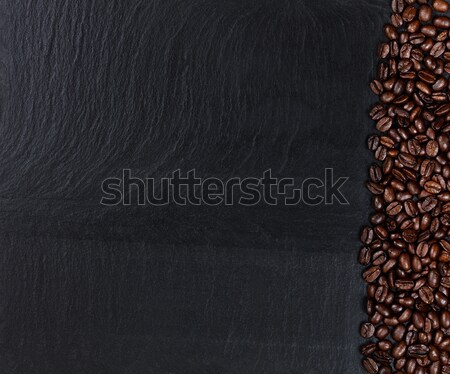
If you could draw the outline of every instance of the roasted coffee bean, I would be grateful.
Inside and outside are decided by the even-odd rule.
[[[372,252],[370,248],[366,247],[362,247],[359,254],[359,262],[363,265],[367,265],[370,263]]]
[[[372,343],[369,343],[361,347],[361,352],[363,356],[369,356],[373,354],[376,350],[377,348],[376,344]]]
[[[382,43],[379,45],[378,52],[378,56],[383,59],[387,58],[389,56],[390,52],[390,48],[388,43]]]
[[[363,273],[363,277],[364,279],[367,283],[371,283],[375,281],[380,275],[381,274],[381,270],[379,266],[374,266],[368,269]]]
[[[383,87],[382,83],[378,80],[374,80],[370,85],[371,90],[377,95],[379,95],[384,92],[382,91],[384,90]]]
[[[436,157],[439,151],[439,144],[438,142],[434,140],[431,140],[427,143],[426,148],[426,154],[431,157]]]
[[[386,24],[384,28],[385,33],[388,39],[393,40],[397,39],[398,38],[398,34],[397,30],[393,25],[389,24]],[[436,26],[438,27],[437,24]]]
[[[435,208],[437,204],[437,199],[433,197],[427,197],[422,203],[422,208],[425,212],[429,212]]]
[[[413,229],[405,229],[402,233],[402,238],[408,243],[414,243],[417,239],[417,235],[418,237],[417,231]]]
[[[439,42],[435,44],[434,45],[430,51],[430,55],[436,58],[441,56],[445,51],[446,48],[444,43],[443,42]],[[434,81],[427,81],[427,83],[434,84]]]
[[[419,295],[422,301],[427,304],[432,304],[434,300],[434,296],[432,291],[430,287],[426,286],[425,286],[420,289],[419,290]]]
[[[427,355],[429,351],[429,347],[423,344],[419,344],[415,345],[409,346],[407,352],[408,356],[417,358],[423,356]]]
[[[361,234],[360,238],[362,243],[366,244],[370,244],[373,240],[374,236],[374,232],[372,228],[368,227],[364,227],[361,233]]]
[[[391,216],[394,216],[398,214],[402,211],[403,207],[401,203],[397,202],[392,202],[386,209],[386,213]]]
[[[442,13],[446,13],[448,11],[449,7],[447,1],[441,0],[433,0],[433,8],[437,11]]]
[[[378,148],[379,144],[379,137],[375,135],[370,137],[369,136],[368,142],[367,142],[369,150],[375,151]]]
[[[360,335],[364,338],[366,339],[370,339],[374,335],[375,331],[375,327],[370,323],[364,323],[361,327],[360,331]]]
[[[402,17],[405,22],[410,22],[414,20],[416,16],[417,12],[416,8],[413,6],[410,5],[406,7],[402,14]]]
[[[407,200],[404,205],[406,214],[411,217],[416,217],[418,214],[418,210],[416,202],[411,200]]]
[[[421,5],[419,8],[419,20],[422,22],[427,22],[431,20],[432,16],[432,8],[428,5]]]
[[[368,374],[377,374],[378,372],[378,364],[371,358],[364,358],[362,362],[364,368]]]
[[[377,183],[373,182],[368,182],[367,185],[368,190],[373,194],[375,195],[379,195],[383,194],[385,190],[384,190],[382,186]],[[431,207],[430,211],[432,209]]]
[[[391,5],[392,11],[395,13],[402,13],[405,7],[405,0],[392,0]]]
[[[414,287],[414,281],[410,280],[402,279],[395,281],[395,287],[400,290],[403,291],[408,291],[413,289]]]
[[[449,18],[445,16],[441,16],[434,18],[433,23],[437,28],[444,29],[449,29],[450,27],[450,18]],[[390,31],[390,34],[392,35],[395,33],[392,31]],[[386,31],[386,36],[388,32],[389,31]]]
[[[425,191],[431,194],[438,194],[442,191],[442,187],[441,186],[439,183],[432,180],[425,182],[424,187]]]

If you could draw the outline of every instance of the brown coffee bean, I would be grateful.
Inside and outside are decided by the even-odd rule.
[[[394,216],[398,214],[402,211],[403,207],[399,202],[394,202],[390,204],[389,204],[387,208],[386,209],[386,213],[391,216]]]
[[[442,13],[446,13],[448,11],[449,7],[447,1],[441,0],[433,0],[433,8],[437,11]]]
[[[429,347],[423,344],[419,344],[415,345],[409,346],[407,352],[409,357],[413,357],[417,358],[418,357],[427,355],[429,351]]]
[[[434,296],[432,291],[430,287],[426,286],[425,286],[420,289],[419,290],[419,296],[424,303],[428,304],[432,304],[434,300]]]
[[[413,156],[407,153],[401,152],[398,158],[399,160],[404,166],[409,167],[415,167],[417,164],[416,158]],[[437,142],[436,143],[437,145]]]
[[[405,229],[402,234],[402,238],[408,243],[414,243],[417,239],[417,231],[416,231],[412,229]]]
[[[395,283],[395,287],[400,290],[404,291],[408,291],[413,289],[414,287],[414,281],[410,280],[396,280]]]
[[[418,214],[418,208],[416,202],[411,200],[407,200],[404,205],[406,214],[411,217],[416,217]]]
[[[450,27],[450,18],[449,18],[445,16],[441,16],[434,18],[433,23],[437,28],[444,29],[449,29]],[[386,30],[386,34],[387,36],[387,32]]]
[[[434,44],[430,51],[430,55],[437,58],[438,57],[439,57],[444,53],[446,48],[444,43],[443,42],[439,42],[435,44]],[[434,81],[429,82],[429,81],[426,83],[434,84]]]
[[[434,197],[427,197],[422,203],[422,208],[425,212],[429,212],[435,208],[438,202],[436,198]]]
[[[365,339],[369,339],[374,336],[375,331],[375,327],[370,323],[363,323],[365,324],[361,325],[360,332],[361,337],[362,337]]]
[[[387,25],[385,25],[384,30],[385,30],[385,34],[388,38],[388,39],[392,40],[396,40],[398,37],[398,33],[396,29],[393,25],[389,24]],[[436,26],[438,27],[437,24]]]
[[[388,326],[384,325],[380,325],[380,326],[376,328],[374,335],[377,339],[381,340],[386,338],[390,333]]]
[[[377,374],[378,372],[378,365],[372,358],[366,357],[368,358],[364,358],[362,362],[364,368],[368,374]]]
[[[373,229],[369,227],[364,227],[361,233],[360,239],[362,243],[366,244],[370,244],[373,241],[374,235]]]
[[[378,56],[383,59],[387,58],[389,56],[390,52],[390,47],[388,43],[381,43],[378,48]]]
[[[370,248],[366,247],[362,247],[360,250],[359,257],[359,261],[361,265],[367,265],[370,263],[372,252]]]
[[[439,273],[435,270],[431,270],[428,275],[428,283],[432,288],[436,288],[439,286],[440,278]]]
[[[450,328],[450,312],[446,310],[442,310],[440,314],[440,323],[442,326],[443,327],[447,329]]]
[[[393,344],[391,341],[387,340],[382,340],[378,342],[378,348],[382,351],[384,352],[392,350]]]
[[[416,16],[417,12],[416,8],[413,6],[410,5],[406,7],[402,14],[402,19],[406,22],[410,22],[414,20]]]
[[[367,185],[368,190],[373,194],[376,195],[380,195],[384,193],[384,190],[382,186],[374,182],[368,182]]]
[[[380,167],[377,165],[372,165],[369,170],[370,179],[374,182],[377,183],[381,181],[383,174],[382,176],[382,171]]]
[[[424,185],[424,190],[431,194],[439,194],[442,190],[442,189],[441,185],[437,182],[430,180],[432,181],[427,181]]]
[[[415,327],[419,330],[423,329],[425,322],[423,315],[419,312],[414,312],[412,317],[412,321]]]
[[[395,13],[402,13],[405,7],[405,0],[392,0],[391,5],[392,11]],[[434,4],[433,5],[434,7]]]
[[[377,348],[376,344],[372,343],[368,343],[361,347],[361,353],[365,356],[369,356],[373,354],[376,350]]]
[[[364,279],[367,283],[371,283],[375,281],[380,275],[381,274],[381,270],[379,266],[374,266],[368,269],[363,273],[363,277]]]
[[[424,22],[428,22],[431,20],[432,16],[432,8],[428,5],[421,5],[419,8],[419,21]],[[434,26],[438,27],[437,25]]]
[[[426,148],[426,154],[431,157],[436,157],[439,151],[439,144],[438,142],[434,140],[431,140],[427,143]]]

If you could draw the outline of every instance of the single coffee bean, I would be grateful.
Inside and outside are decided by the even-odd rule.
[[[449,29],[450,27],[450,18],[449,18],[445,16],[439,16],[441,17],[436,17],[433,21],[434,26],[441,29]],[[386,34],[387,36],[387,32],[386,30]],[[392,34],[392,31],[391,32]]]
[[[409,357],[413,357],[418,358],[418,357],[427,355],[429,351],[429,347],[423,344],[419,344],[415,345],[409,346],[407,352]]]
[[[439,144],[438,142],[434,140],[431,140],[427,143],[426,148],[426,154],[431,157],[436,157],[439,151]]]
[[[368,182],[367,185],[368,190],[373,194],[375,195],[379,195],[383,194],[385,190],[384,190],[382,186],[377,183],[373,182]]]
[[[419,21],[423,22],[427,22],[431,20],[432,16],[432,8],[428,5],[421,5],[419,8]],[[438,27],[437,25],[434,26]]]
[[[387,58],[389,56],[390,52],[390,47],[388,43],[382,43],[379,45],[378,52],[378,56],[383,59]]]
[[[375,343],[369,343],[361,347],[361,352],[363,356],[369,356],[373,354],[376,351],[377,347]]]
[[[378,365],[372,358],[366,357],[368,358],[364,358],[362,362],[364,368],[368,374],[377,374],[378,372]]]
[[[406,22],[411,22],[415,19],[417,12],[416,8],[413,6],[410,5],[406,7],[402,14],[402,19]]]
[[[372,228],[368,227],[364,227],[361,233],[360,239],[362,243],[366,244],[370,244],[373,240],[374,236],[374,232]]]
[[[447,12],[449,8],[449,4],[446,1],[442,0],[433,0],[433,8],[437,11],[442,13],[446,13]]]
[[[360,331],[360,335],[365,339],[369,339],[374,336],[375,331],[375,327],[370,323],[364,323],[361,327]]]
[[[398,214],[402,211],[403,207],[401,203],[397,202],[392,202],[386,209],[386,213],[391,216],[394,216]]]
[[[392,357],[395,357],[393,358],[398,359],[405,356],[407,350],[407,346],[405,342],[403,341],[401,341],[393,348],[392,353]]]
[[[444,43],[443,42],[439,42],[435,44],[434,45],[431,49],[430,54],[430,55],[437,58],[438,57],[439,57],[444,53],[446,48]],[[434,81],[430,82],[426,82],[434,85]]]
[[[372,283],[380,276],[381,272],[381,270],[379,266],[373,266],[365,271],[363,274],[363,276],[364,280],[368,283]]]
[[[420,330],[423,329],[425,322],[425,321],[422,314],[419,312],[415,312],[412,317],[412,321],[416,329]],[[418,306],[416,303],[416,307]]]
[[[395,287],[400,290],[403,291],[408,291],[413,289],[414,287],[414,281],[410,280],[402,279],[400,280],[396,280],[395,283]]]
[[[384,28],[386,36],[391,40],[396,40],[398,37],[398,33],[396,29],[393,25],[390,24],[386,25],[385,28]],[[438,26],[435,24],[436,27],[440,27]],[[439,23],[440,25],[440,22]]]
[[[419,296],[424,303],[428,304],[432,304],[434,300],[434,296],[433,292],[430,287],[426,286],[425,286],[420,289],[419,290]]]
[[[440,323],[442,326],[443,327],[447,329],[450,328],[450,312],[446,310],[445,310],[441,312],[440,317]]]
[[[422,203],[422,208],[425,212],[429,212],[435,208],[437,204],[437,199],[433,197],[427,197]]]
[[[391,5],[392,11],[395,13],[402,13],[405,7],[405,0],[392,0]]]
[[[378,148],[379,144],[379,137],[375,135],[369,137],[368,142],[367,142],[369,150],[374,151]]]
[[[424,185],[424,190],[431,194],[439,194],[442,190],[442,189],[441,185],[437,182],[430,180],[432,181],[427,181]]]
[[[383,177],[381,168],[377,165],[372,165],[370,168],[369,172],[370,178],[372,181],[376,183],[381,181],[382,177]]]
[[[405,229],[402,234],[402,238],[408,243],[414,243],[417,239],[417,231],[413,229]]]

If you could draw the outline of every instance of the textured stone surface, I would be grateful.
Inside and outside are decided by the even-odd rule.
[[[374,74],[375,52],[390,7],[386,0],[247,0],[241,1],[207,0],[106,0],[10,0],[1,3],[0,89],[1,97],[0,156],[0,288],[1,294],[0,373],[16,374],[169,374],[265,374],[352,374],[361,372],[358,351],[363,291],[357,260],[359,227],[367,220],[370,199],[363,186],[370,157],[364,145],[372,125],[365,112],[374,100],[366,85]],[[321,176],[325,167],[333,167],[338,175],[351,177],[345,189],[350,206],[226,208],[222,207],[106,208],[99,205],[101,181],[127,167],[142,175],[163,176],[178,168],[219,177],[254,176],[271,167],[278,176],[295,177]]]

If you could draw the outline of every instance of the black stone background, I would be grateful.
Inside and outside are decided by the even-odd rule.
[[[372,156],[365,148],[366,137],[374,130],[366,111],[375,100],[368,87],[376,66],[375,50],[390,11],[387,0],[5,0],[0,2],[0,89],[1,95],[0,162],[0,373],[9,374],[236,374],[353,374],[361,372],[358,348],[364,289],[357,260],[359,230],[368,218],[370,198],[363,185]],[[162,177],[177,169],[196,169],[200,176],[257,176],[270,167],[278,177],[321,177],[325,168],[333,167],[336,175],[351,178],[344,188],[350,206],[287,207],[101,207],[100,181],[129,167],[135,174]]]

